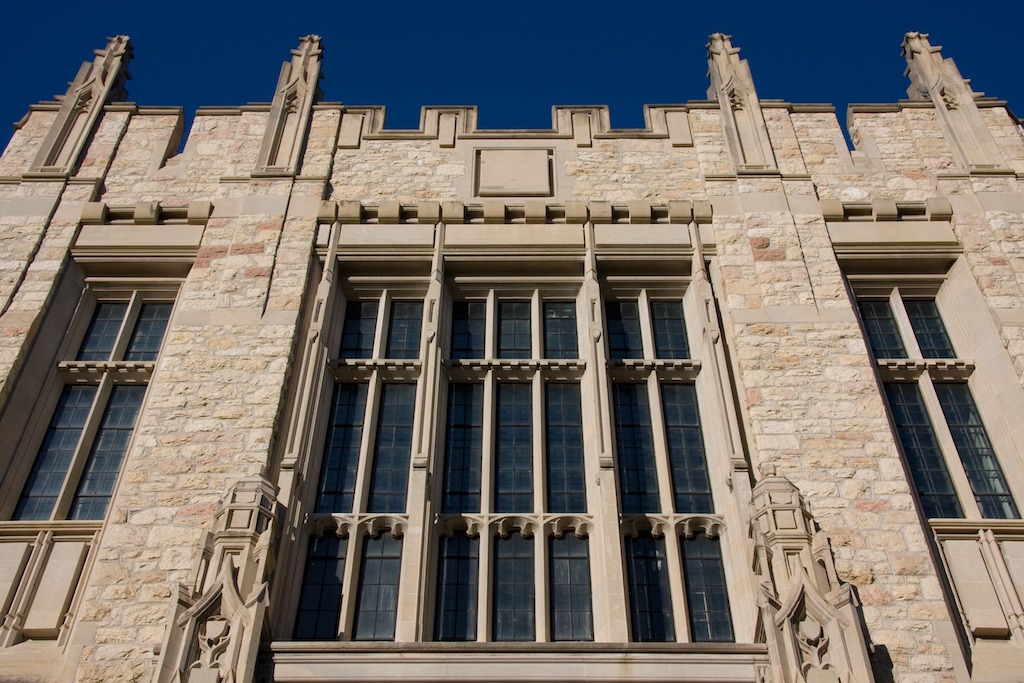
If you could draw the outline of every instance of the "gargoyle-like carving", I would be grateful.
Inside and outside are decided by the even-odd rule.
[[[719,102],[727,145],[737,170],[756,171],[775,171],[777,167],[760,104],[747,61],[739,58],[739,49],[732,46],[731,37],[720,33],[710,35],[707,45],[710,83],[708,97]]]
[[[272,551],[276,499],[274,487],[263,478],[248,478],[240,481],[229,491],[218,511],[213,531],[204,533],[203,551],[197,561],[189,584],[181,584],[173,604],[171,618],[160,657],[160,665],[154,675],[154,683],[232,683],[252,680],[268,602],[268,581],[274,565]]]
[[[950,146],[964,167],[972,171],[990,171],[1003,169],[1005,165],[991,132],[982,118],[975,101],[976,97],[967,80],[962,77],[952,59],[943,59],[940,46],[932,46],[928,40],[928,34],[911,32],[906,34],[903,44],[903,54],[907,62],[906,75],[912,80],[907,94],[912,100],[932,100]]]
[[[299,47],[292,51],[292,60],[283,64],[278,83],[272,103],[267,127],[258,157],[255,171],[255,175],[292,175],[298,172],[299,159],[305,140],[313,104],[319,96],[320,58],[322,53],[320,36],[309,35],[300,39]]]
[[[99,117],[105,104],[109,101],[122,100],[126,94],[124,83],[130,76],[127,69],[132,53],[129,36],[120,35],[108,39],[105,49],[96,51],[94,61],[83,63],[67,92],[62,98],[58,114],[30,168],[31,173],[51,175],[67,175],[72,172]]]
[[[755,544],[754,568],[760,579],[758,630],[768,645],[770,662],[763,679],[775,683],[870,683],[874,680],[864,635],[861,630],[856,595],[851,586],[838,580],[831,552],[823,532],[816,530],[810,511],[798,489],[786,478],[775,474],[774,467],[766,464],[763,477],[753,489],[751,531]]]

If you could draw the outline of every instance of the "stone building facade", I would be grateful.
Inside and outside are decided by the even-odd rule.
[[[615,130],[601,107],[554,107],[551,130],[481,130],[472,107],[425,107],[418,130],[386,130],[383,110],[320,101],[321,39],[304,37],[283,68],[271,104],[200,109],[182,148],[183,112],[124,101],[130,41],[119,35],[82,66],[64,98],[31,107],[0,160],[0,681],[605,680],[914,682],[1024,679],[1024,186],[1024,134],[1003,101],[978,96],[924,34],[905,36],[909,97],[894,104],[850,105],[848,147],[832,107],[759,99],[750,70],[727,35],[710,36],[708,99],[647,108],[645,129]]]

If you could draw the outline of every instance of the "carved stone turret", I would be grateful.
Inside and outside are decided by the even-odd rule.
[[[727,145],[737,171],[776,171],[777,166],[760,104],[747,61],[739,58],[739,48],[734,48],[731,43],[731,36],[715,33],[710,36],[707,46],[710,83],[708,98],[717,100],[720,108]]]
[[[127,69],[133,51],[128,36],[120,35],[108,39],[105,49],[96,51],[93,62],[84,62],[61,100],[61,105],[56,118],[30,168],[31,174],[58,175],[67,175],[72,172],[104,106],[109,101],[121,101],[127,95],[123,84],[130,76]]]
[[[952,59],[942,59],[940,46],[932,46],[928,40],[928,34],[909,32],[905,37],[902,47],[907,66],[905,73],[912,80],[907,95],[914,100],[932,100],[948,141],[963,166],[970,171],[992,171],[1005,170],[1003,160],[993,137],[982,117],[975,101],[977,95],[971,89],[968,81],[962,77]]]
[[[774,465],[764,465],[765,476],[753,487],[751,533],[755,546],[754,568],[760,580],[758,629],[768,646],[770,663],[764,680],[774,683],[872,683],[874,678],[857,608],[857,598],[851,586],[838,580],[831,552],[824,532],[816,531],[812,515],[798,489],[786,478],[775,474]]]
[[[285,176],[297,173],[301,154],[308,129],[313,103],[320,95],[319,87],[321,48],[321,38],[315,35],[309,35],[300,39],[299,47],[292,51],[292,60],[283,64],[272,103],[268,123],[256,164],[255,175]]]
[[[268,602],[267,581],[273,570],[274,560],[272,553],[276,499],[274,487],[265,479],[254,477],[239,480],[226,495],[218,511],[213,532],[204,532],[203,542],[190,582],[179,586],[154,683],[217,683],[252,680]]]

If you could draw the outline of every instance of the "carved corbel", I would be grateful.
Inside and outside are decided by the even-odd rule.
[[[288,176],[298,173],[299,160],[304,144],[314,102],[319,96],[320,58],[322,53],[320,36],[309,35],[300,39],[299,47],[292,51],[292,60],[283,64],[277,87],[271,106],[269,120],[257,160],[254,175]]]
[[[202,549],[189,584],[180,584],[172,609],[172,615],[160,656],[160,664],[154,675],[154,683],[231,683],[252,680],[269,599],[267,582],[274,566],[272,553],[276,499],[275,489],[266,479],[246,478],[236,483],[228,493],[219,508],[213,530],[204,533]]]
[[[739,49],[732,46],[731,37],[720,33],[710,35],[707,46],[710,83],[708,98],[718,101],[727,145],[737,171],[777,171],[777,165],[760,104],[747,61],[739,58]]]
[[[63,98],[56,118],[30,168],[30,173],[65,176],[72,172],[105,104],[109,101],[122,101],[126,94],[124,83],[130,76],[127,69],[133,51],[128,36],[120,35],[108,39],[105,49],[96,51],[94,61],[83,63]]]
[[[838,579],[824,532],[817,530],[809,508],[796,486],[786,478],[775,474],[774,466],[764,465],[765,476],[753,487],[751,533],[754,543],[754,568],[760,580],[758,630],[768,646],[770,663],[766,669],[764,679],[773,683],[801,683],[808,681],[843,683],[874,683],[870,659],[857,609],[859,605],[852,587]]]
[[[908,32],[901,47],[907,63],[905,74],[912,80],[907,95],[914,100],[930,100],[934,105],[948,142],[962,165],[969,171],[994,171],[1005,170],[1005,165],[991,132],[982,117],[975,101],[976,95],[961,75],[952,59],[942,59],[940,46],[932,46],[928,40],[928,34]]]

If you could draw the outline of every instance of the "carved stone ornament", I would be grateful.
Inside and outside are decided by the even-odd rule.
[[[952,59],[943,59],[940,46],[932,46],[928,40],[928,34],[911,32],[906,34],[902,47],[907,66],[905,74],[910,78],[911,84],[907,91],[910,98],[916,100],[930,100],[934,105],[948,142],[961,164],[969,171],[990,171],[1003,170],[1005,165],[991,132],[982,117],[975,101],[976,97],[967,80],[962,77]]]
[[[129,36],[120,35],[108,39],[105,49],[96,51],[94,61],[83,63],[62,99],[58,114],[30,168],[30,174],[67,175],[72,172],[105,104],[110,101],[123,100],[126,94],[124,83],[130,76],[126,70],[132,54]]]
[[[777,166],[760,104],[747,61],[739,58],[739,48],[732,47],[731,36],[715,33],[710,36],[707,46],[710,83],[707,97],[718,101],[728,148],[737,171],[776,171]]]
[[[320,58],[322,53],[320,36],[309,35],[300,39],[299,47],[292,51],[292,60],[283,64],[271,108],[267,126],[253,175],[293,175],[298,172],[299,162],[309,124],[313,103],[319,96]]]
[[[823,532],[816,530],[809,508],[797,488],[786,477],[776,476],[773,466],[767,465],[762,478],[753,489],[751,535],[755,542],[754,568],[760,578],[758,632],[768,646],[770,663],[763,674],[764,681],[774,683],[874,683],[871,662],[858,613],[858,601],[851,586],[838,580],[830,548]]]
[[[203,545],[189,584],[181,584],[172,608],[172,615],[153,683],[232,683],[252,680],[268,602],[267,582],[273,569],[272,547],[274,530],[275,488],[263,478],[248,478],[240,481],[229,491],[218,511],[214,531],[204,533]]]

